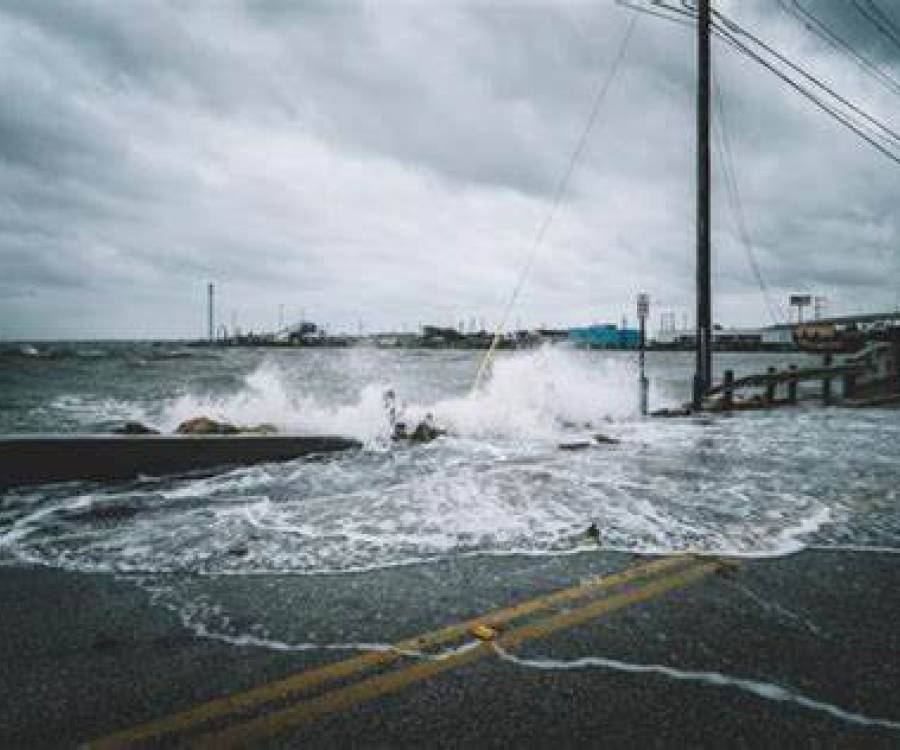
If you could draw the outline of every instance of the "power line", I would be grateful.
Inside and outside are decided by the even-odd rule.
[[[693,23],[694,15],[675,9],[679,13],[683,16],[688,16],[688,19],[671,15],[639,5],[628,0],[615,0],[616,5],[623,7],[645,14],[673,22],[683,26],[693,28]]]
[[[900,165],[900,155],[894,153],[863,130],[846,115],[836,110],[813,93],[805,88],[738,39],[723,26],[715,24],[716,32],[758,63],[772,72],[794,90],[868,143],[888,158]]]
[[[810,31],[823,40],[833,48],[846,54],[862,69],[879,81],[893,93],[900,96],[900,83],[870,60],[862,55],[848,42],[837,34],[810,10],[803,6],[799,0],[793,0],[792,5],[788,6],[785,0],[778,0],[783,10],[794,17]]]
[[[857,11],[867,20],[892,44],[900,51],[900,37],[892,23],[872,2],[867,2],[865,7],[857,0],[853,0],[852,4]]]
[[[750,267],[759,287],[772,324],[783,323],[785,318],[782,310],[775,305],[758,263],[748,229],[740,195],[734,162],[727,132],[727,121],[725,115],[725,105],[720,83],[714,74],[714,96],[719,115],[718,126],[715,130],[721,157],[719,161],[721,165],[727,194],[736,223],[739,237],[746,254]]]
[[[866,0],[868,5],[872,11],[874,13],[882,20],[884,24],[888,26],[896,37],[900,39],[900,29],[887,13],[882,10],[875,0]]]
[[[865,71],[874,76],[894,93],[900,95],[900,83],[890,76],[869,60],[858,53],[850,44],[830,30],[820,19],[797,0],[793,0],[793,8],[787,5],[786,0],[776,0],[786,14],[790,15],[800,22],[803,26],[834,48],[848,55]],[[686,0],[681,0],[681,8],[666,3],[661,0],[651,0],[655,11],[624,0],[616,0],[617,4],[624,5],[637,11],[687,26],[696,19],[695,7]],[[891,28],[898,29],[891,20],[875,5],[874,0],[865,0]],[[677,15],[668,15],[662,12],[663,9]],[[806,72],[797,67],[801,75],[807,76]],[[726,42],[736,47],[731,41],[720,36]],[[790,66],[794,65],[784,58],[783,62]],[[770,53],[777,54],[770,48]],[[853,107],[851,103],[847,102],[848,106]],[[714,11],[721,17],[721,13]]]
[[[824,92],[858,115],[900,145],[900,135],[895,131],[838,93],[833,88],[792,61],[759,38],[730,19],[717,11],[712,12],[731,30],[750,39],[769,54]]]
[[[884,144],[885,135],[865,131],[862,126],[845,113],[841,112],[799,83],[762,56],[742,42],[721,23],[713,22],[713,29],[717,36],[775,74],[794,90],[875,148],[884,155],[896,163],[900,164],[900,155]],[[807,72],[731,20],[716,11],[716,16],[723,19],[740,34],[752,39],[771,55],[812,82],[849,108],[862,113],[866,119],[873,121],[882,132],[890,135],[893,140],[900,142],[900,136],[892,130],[854,105]],[[682,0],[684,9],[673,6],[659,0],[653,0],[654,7],[665,9],[677,14],[693,16],[691,12],[692,6]]]

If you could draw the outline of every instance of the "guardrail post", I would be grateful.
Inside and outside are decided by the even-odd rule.
[[[846,399],[852,397],[856,386],[856,372],[849,372],[844,375],[843,382],[843,391],[842,396]]]
[[[775,402],[775,390],[776,386],[774,382],[769,382],[766,387],[766,392],[765,397],[767,402],[771,404]],[[772,366],[767,368],[767,371],[770,376],[774,376],[776,372],[776,368]]]
[[[723,376],[723,385],[722,398],[723,408],[727,410],[733,408],[733,401],[734,389],[733,385],[734,381],[734,371],[730,369],[724,371]]]
[[[797,401],[798,380],[793,376],[788,382],[788,402],[794,405]],[[789,365],[789,370],[793,372],[797,370],[797,365],[795,364]]]
[[[831,377],[826,374],[823,379],[822,384],[822,399],[824,405],[830,405],[832,402],[832,386]],[[823,363],[825,367],[832,367],[833,358],[831,354],[825,354],[824,357]]]

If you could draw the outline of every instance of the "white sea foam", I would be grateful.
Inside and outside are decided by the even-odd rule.
[[[655,674],[675,681],[690,682],[712,687],[738,690],[769,701],[793,703],[813,711],[825,714],[844,723],[900,731],[900,721],[870,716],[846,710],[838,706],[806,696],[792,689],[772,683],[732,676],[713,671],[683,670],[662,665],[633,663],[597,656],[592,656],[571,660],[561,660],[545,658],[523,658],[513,655],[494,644],[495,651],[504,660],[519,666],[549,671],[600,668],[635,674]]]
[[[478,393],[468,391],[478,358],[468,355],[398,355],[358,350],[303,359],[268,359],[248,373],[241,388],[228,392],[188,393],[153,406],[76,398],[56,402],[57,409],[92,410],[92,418],[153,413],[149,423],[167,430],[199,413],[241,424],[272,422],[285,431],[355,435],[367,442],[368,450],[316,463],[302,461],[250,467],[203,478],[168,480],[48,496],[39,491],[20,497],[0,542],[19,558],[87,570],[186,572],[201,574],[340,573],[432,562],[460,555],[556,555],[581,552],[577,539],[593,520],[599,525],[603,549],[651,554],[677,551],[755,557],[791,554],[810,542],[853,542],[861,514],[857,493],[877,473],[883,490],[876,536],[865,537],[866,546],[899,547],[900,536],[890,505],[897,503],[886,436],[878,443],[868,417],[841,414],[841,430],[834,430],[832,414],[764,414],[708,420],[635,420],[635,373],[629,362],[553,348],[497,357],[491,377]],[[430,412],[452,435],[423,447],[391,446],[382,395],[388,386],[395,388],[410,423]],[[557,442],[583,438],[599,430],[622,441],[571,454],[557,451]],[[857,472],[847,441],[860,445],[869,461],[867,472]],[[442,389],[422,386],[441,378]]]
[[[491,377],[478,391],[439,402],[430,407],[439,423],[446,424],[456,433],[472,437],[509,437],[553,440],[560,436],[560,427],[567,423],[601,425],[612,419],[619,420],[635,416],[636,405],[633,385],[635,374],[634,367],[621,360],[608,360],[596,365],[572,355],[569,350],[547,347],[527,355],[502,359],[493,364]]]
[[[387,426],[382,396],[387,386],[375,382],[362,387],[355,402],[344,404],[324,404],[312,395],[291,390],[285,371],[277,365],[270,362],[260,366],[246,377],[244,388],[236,393],[227,395],[185,394],[165,405],[158,424],[165,431],[172,431],[183,421],[201,415],[243,426],[251,426],[263,423],[274,424],[280,431],[306,434],[337,434],[371,440],[385,433]]]
[[[86,426],[92,426],[102,422],[136,421],[145,422],[150,424],[155,420],[148,412],[145,405],[138,401],[132,401],[108,397],[89,397],[77,394],[69,394],[56,397],[43,410],[51,414],[59,414]]]
[[[492,376],[478,392],[466,390],[460,395],[428,401],[413,401],[395,383],[383,380],[361,384],[355,397],[341,403],[325,401],[309,392],[297,391],[283,366],[268,360],[246,376],[243,389],[231,394],[184,394],[166,404],[154,424],[169,432],[186,419],[201,415],[242,425],[272,423],[285,432],[344,434],[370,442],[389,433],[383,399],[387,388],[397,389],[403,418],[413,425],[431,412],[438,423],[460,437],[556,440],[560,434],[560,425],[567,422],[603,424],[604,420],[630,418],[636,413],[633,392],[634,370],[627,362],[611,360],[594,367],[563,349],[546,348],[518,356],[499,358],[493,367]],[[123,413],[119,404],[94,404],[95,413],[110,415]]]

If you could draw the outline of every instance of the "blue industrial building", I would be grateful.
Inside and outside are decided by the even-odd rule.
[[[571,328],[568,332],[568,340],[578,347],[602,349],[638,349],[640,341],[640,335],[638,329],[620,328],[611,324]]]

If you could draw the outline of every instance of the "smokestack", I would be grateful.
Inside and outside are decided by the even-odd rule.
[[[214,284],[210,282],[208,285],[208,339],[211,344],[214,340]]]

